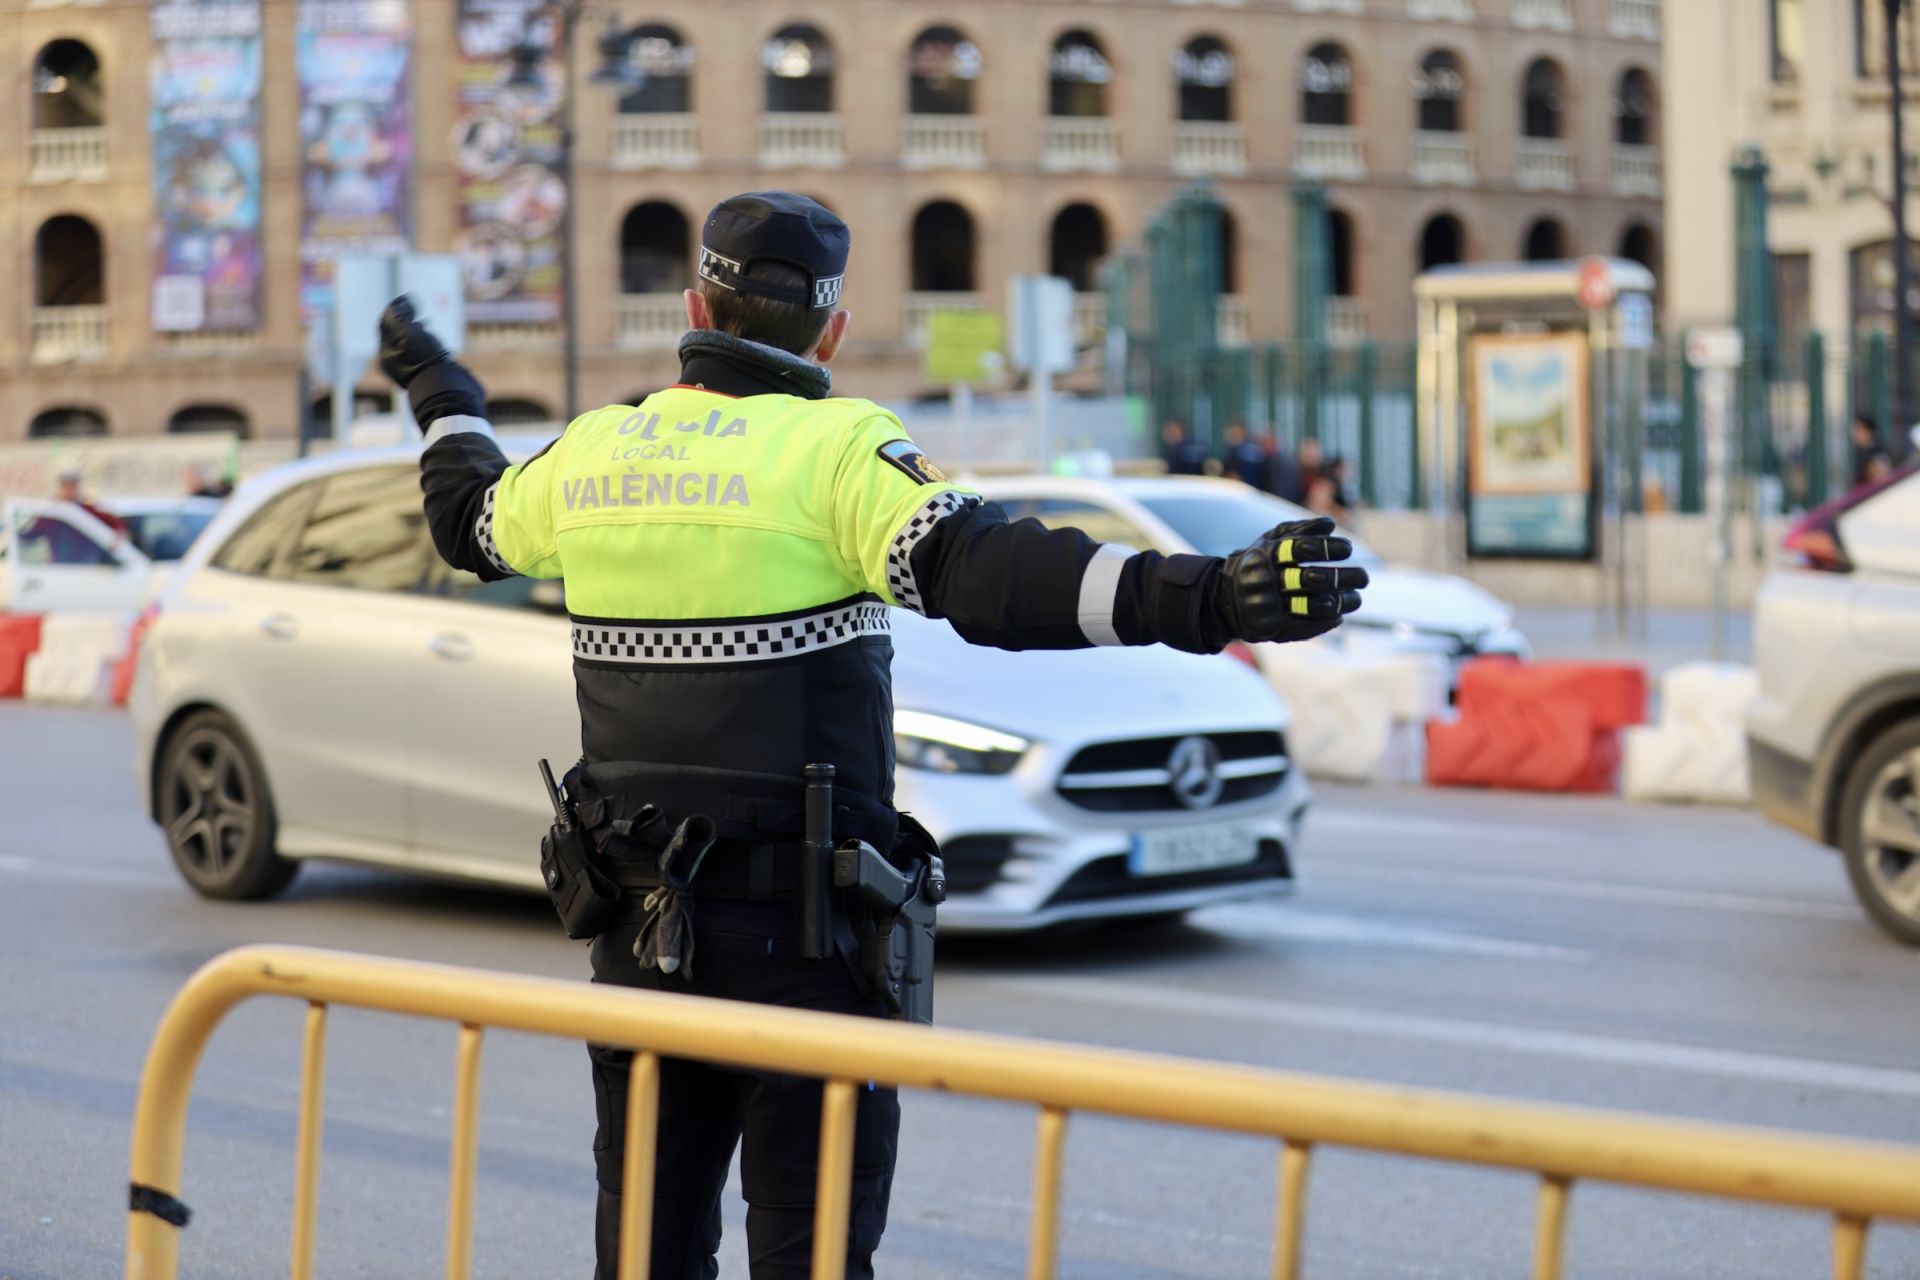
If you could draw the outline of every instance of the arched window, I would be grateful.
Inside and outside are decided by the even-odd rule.
[[[1099,269],[1108,252],[1108,233],[1105,219],[1098,209],[1086,203],[1074,203],[1061,209],[1053,220],[1050,232],[1049,274],[1069,280],[1076,292],[1093,292],[1100,287]]]
[[[1310,49],[1304,59],[1301,72],[1303,122],[1310,125],[1345,126],[1353,123],[1351,106],[1353,85],[1353,71],[1351,61],[1345,49],[1336,43],[1324,42]]]
[[[1632,223],[1624,229],[1619,243],[1618,256],[1637,263],[1658,275],[1658,254],[1657,241],[1654,233],[1646,224]]]
[[[1523,82],[1523,135],[1528,138],[1545,139],[1560,139],[1566,135],[1566,105],[1565,76],[1559,65],[1550,59],[1540,58],[1531,63],[1526,70]]]
[[[625,58],[627,71],[633,79],[633,87],[620,97],[619,110],[623,113],[687,113],[691,111],[691,83],[695,62],[695,51],[674,28],[660,24],[643,24],[625,35]]]
[[[1328,212],[1328,292],[1333,297],[1351,297],[1357,294],[1355,228],[1352,217],[1344,211],[1335,209]]]
[[[1049,115],[1057,117],[1105,117],[1108,113],[1108,88],[1112,78],[1112,69],[1098,40],[1084,29],[1065,32],[1056,40],[1049,56]]]
[[[496,427],[533,426],[555,423],[556,418],[552,411],[542,402],[523,398],[501,398],[488,401],[486,405],[487,420]]]
[[[1231,211],[1222,206],[1219,212],[1219,291],[1225,295],[1237,295],[1239,291],[1239,252],[1237,222]]]
[[[1460,59],[1449,50],[1433,50],[1424,57],[1414,74],[1412,82],[1417,128],[1421,131],[1451,133],[1465,130],[1464,109],[1466,80]]]
[[[166,430],[170,433],[231,433],[246,439],[249,433],[247,417],[244,412],[230,405],[216,404],[192,404],[179,409],[169,419]]]
[[[1175,56],[1175,72],[1178,89],[1179,120],[1205,122],[1227,122],[1233,119],[1232,91],[1236,72],[1235,58],[1224,42],[1210,35],[1192,39]]]
[[[29,423],[28,433],[30,437],[87,436],[103,436],[109,433],[106,418],[93,409],[77,406],[56,406],[37,414]]]
[[[965,115],[974,112],[974,86],[983,68],[980,50],[960,32],[952,27],[936,26],[925,30],[914,40],[909,53],[909,113],[925,115]]]
[[[911,289],[916,292],[971,292],[975,287],[975,231],[972,216],[960,205],[950,201],[935,201],[922,207],[914,217],[911,236]]]
[[[1629,146],[1648,146],[1653,144],[1655,107],[1653,79],[1645,70],[1634,68],[1625,72],[1619,80],[1614,106],[1616,143]]]
[[[1422,229],[1419,250],[1419,265],[1421,272],[1465,261],[1465,235],[1463,225],[1457,216],[1448,213],[1436,215],[1429,219]]]
[[[1530,224],[1525,236],[1523,251],[1523,260],[1536,262],[1564,260],[1569,257],[1566,234],[1562,225],[1554,218],[1540,218]]]
[[[51,42],[40,51],[33,68],[33,127],[37,129],[56,129],[98,127],[105,123],[105,106],[98,59],[90,47],[79,40],[63,39]]]
[[[103,247],[99,232],[89,220],[75,215],[58,215],[43,223],[35,238],[36,305],[41,307],[100,306],[104,301]]]
[[[330,392],[319,395],[310,406],[309,421],[309,437],[318,439],[332,438],[333,398]],[[385,414],[391,407],[390,397],[356,390],[353,396],[350,414],[352,420]]]
[[[620,236],[621,291],[624,295],[677,292],[690,284],[691,245],[688,220],[678,208],[665,202],[651,201],[634,206],[623,219]]]
[[[829,113],[833,111],[835,55],[831,45],[820,31],[809,25],[797,24],[783,27],[763,45],[762,58],[765,75],[765,110],[775,113]]]

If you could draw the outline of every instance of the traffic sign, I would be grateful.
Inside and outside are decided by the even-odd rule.
[[[1689,365],[1699,369],[1736,369],[1743,361],[1743,337],[1739,330],[1730,328],[1692,330],[1687,334],[1686,354]]]
[[[1004,324],[1000,313],[979,309],[940,309],[930,313],[927,320],[928,339],[925,354],[925,371],[929,382],[944,385],[976,384],[990,380],[996,371],[1004,343]]]
[[[1591,311],[1603,310],[1613,303],[1616,293],[1610,267],[1606,259],[1595,256],[1583,259],[1579,265],[1577,295],[1580,306]]]
[[[1619,297],[1617,310],[1619,341],[1621,348],[1629,350],[1648,350],[1654,345],[1654,313],[1651,299],[1645,293],[1629,292]]]
[[[1008,353],[1015,368],[1037,372],[1056,373],[1071,370],[1075,363],[1073,320],[1074,293],[1071,283],[1060,277],[1033,275],[1012,276],[1010,295],[1011,333]]]

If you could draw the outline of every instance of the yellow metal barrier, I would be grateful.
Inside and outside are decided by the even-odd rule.
[[[293,947],[246,947],[217,956],[190,979],[164,1015],[146,1062],[134,1120],[131,1172],[134,1187],[177,1196],[189,1092],[200,1053],[224,1014],[247,996],[273,993],[307,1002],[290,1276],[304,1280],[311,1274],[327,1009],[336,1003],[458,1023],[446,1274],[456,1280],[469,1275],[482,1028],[493,1027],[631,1047],[636,1053],[629,1108],[620,1278],[646,1278],[660,1059],[667,1056],[818,1076],[825,1079],[813,1272],[815,1280],[844,1276],[856,1084],[865,1080],[1038,1105],[1029,1280],[1054,1276],[1067,1114],[1077,1110],[1274,1137],[1281,1141],[1272,1275],[1278,1280],[1298,1277],[1307,1182],[1315,1146],[1342,1146],[1540,1173],[1534,1277],[1560,1280],[1569,1194],[1575,1181],[1592,1180],[1817,1209],[1832,1214],[1836,1280],[1862,1277],[1867,1226],[1876,1217],[1920,1221],[1920,1150],[1559,1108],[1493,1102],[1130,1052],[1111,1051]],[[126,1274],[129,1280],[174,1280],[177,1260],[176,1230],[149,1211],[130,1215]]]

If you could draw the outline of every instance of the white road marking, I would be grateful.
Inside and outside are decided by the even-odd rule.
[[[1192,1016],[1417,1041],[1448,1046],[1805,1087],[1920,1099],[1920,1070],[1914,1070],[1434,1016],[1336,1007],[1122,981],[1052,976],[1000,978],[988,983],[1027,995],[1063,1001],[1094,1003],[1178,1016]]]
[[[56,864],[15,855],[0,855],[0,875],[14,875],[22,878],[47,882],[79,884],[102,887],[147,890],[169,887],[179,883],[176,879],[163,875],[154,875],[97,865]]]
[[[1857,921],[1862,917],[1858,908],[1841,903],[1636,884],[1616,884],[1579,878],[1433,869],[1371,859],[1341,858],[1315,864],[1309,878],[1397,879],[1437,885],[1532,894],[1560,898],[1763,915]]]
[[[1563,847],[1571,842],[1582,842],[1579,830],[1571,827],[1530,826],[1514,823],[1399,816],[1372,811],[1357,811],[1317,808],[1305,820],[1309,840],[1316,831],[1326,830],[1341,834],[1370,835],[1427,841],[1454,840]]]
[[[1322,911],[1296,904],[1277,908],[1269,904],[1244,904],[1210,908],[1194,914],[1194,924],[1211,931],[1249,937],[1340,943],[1497,958],[1576,963],[1590,960],[1591,953],[1577,949],[1492,936],[1458,932],[1382,918]]]

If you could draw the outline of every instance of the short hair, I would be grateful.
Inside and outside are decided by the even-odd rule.
[[[818,309],[725,288],[702,276],[697,280],[697,291],[707,300],[714,329],[802,356],[810,354],[822,339],[834,310],[830,308]],[[746,274],[749,278],[788,288],[808,289],[812,282],[808,274],[779,262],[763,261],[752,263]]]

